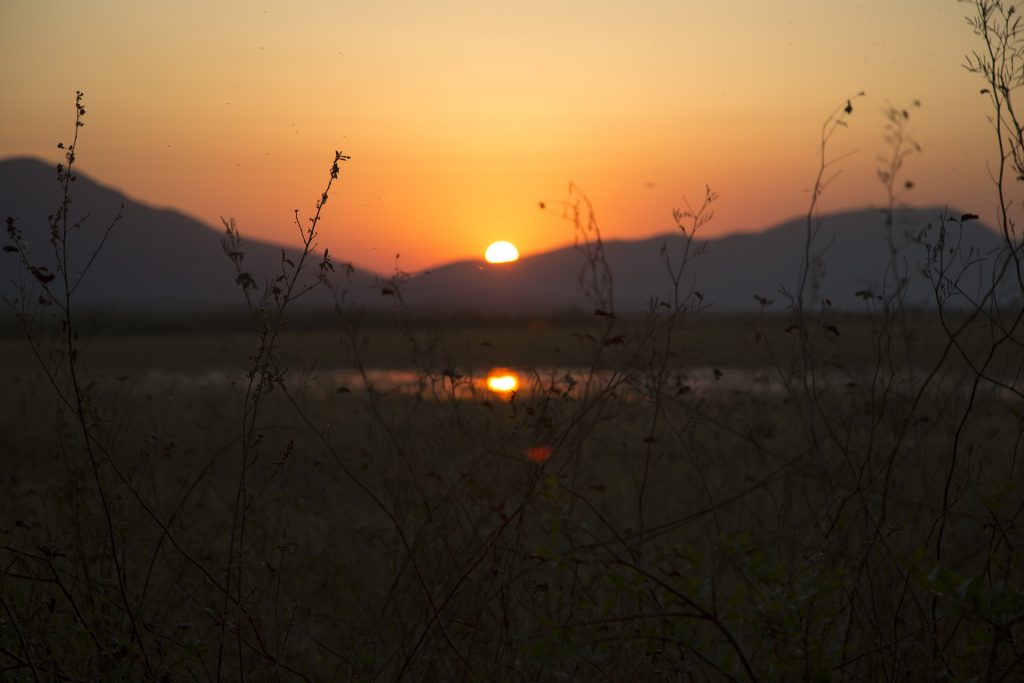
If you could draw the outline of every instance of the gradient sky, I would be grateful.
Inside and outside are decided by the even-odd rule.
[[[524,255],[572,242],[573,233],[556,208],[572,180],[591,196],[605,239],[649,236],[672,228],[671,209],[701,197],[706,182],[721,195],[705,236],[763,227],[806,211],[823,119],[861,90],[850,124],[831,143],[834,155],[849,154],[823,200],[825,210],[883,204],[885,195],[876,176],[886,104],[923,103],[912,112],[911,129],[924,151],[908,160],[906,174],[917,186],[904,198],[915,205],[948,204],[992,219],[994,198],[986,167],[996,157],[979,81],[962,68],[965,54],[979,45],[963,18],[971,6],[952,0],[566,0],[276,1],[0,0],[0,157],[29,154],[57,162],[56,142],[72,134],[74,90],[85,91],[88,114],[79,151],[82,170],[142,201],[183,211],[216,226],[220,216],[236,217],[243,235],[296,244],[293,210],[310,211],[323,186],[335,148],[353,156],[327,208],[321,244],[339,257],[382,272],[392,269],[397,251],[402,269],[415,270],[482,253],[491,240],[510,239]]]

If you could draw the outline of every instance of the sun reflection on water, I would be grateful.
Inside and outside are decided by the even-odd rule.
[[[489,371],[486,381],[486,385],[489,390],[497,394],[506,395],[518,391],[520,384],[518,374],[511,370],[504,368],[497,368]]]

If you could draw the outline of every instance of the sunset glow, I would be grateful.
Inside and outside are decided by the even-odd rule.
[[[505,241],[498,241],[491,244],[487,249],[485,253],[485,259],[490,263],[503,263],[516,261],[519,257],[519,253],[516,247],[512,243]]]
[[[760,229],[806,212],[823,119],[862,89],[848,127],[831,140],[831,152],[843,158],[819,208],[826,211],[880,204],[885,198],[877,177],[886,105],[922,101],[912,118],[912,132],[924,151],[907,159],[904,174],[915,183],[903,201],[982,211],[991,205],[987,162],[997,158],[977,79],[963,68],[964,55],[977,47],[960,2],[866,0],[854,4],[798,0],[785,3],[563,2],[484,3],[466,0],[398,4],[311,0],[298,8],[286,2],[178,4],[101,0],[85,3],[15,1],[0,9],[0,62],[14,67],[0,70],[0,157],[31,154],[56,164],[72,123],[74,90],[85,91],[89,117],[78,161],[81,171],[144,202],[181,211],[219,229],[221,216],[235,217],[244,237],[294,245],[294,209],[306,220],[323,188],[335,149],[350,154],[324,215],[319,244],[344,261],[380,273],[392,273],[399,251],[402,270],[413,271],[479,255],[479,229],[509,230],[523,252],[534,253],[572,244],[574,234],[561,209],[571,180],[593,200],[604,239],[633,239],[676,230],[671,211],[699,198],[707,183],[722,196],[701,236]]]

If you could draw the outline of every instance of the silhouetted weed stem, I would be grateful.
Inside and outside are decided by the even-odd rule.
[[[262,399],[274,386],[283,384],[283,373],[276,370],[278,338],[285,323],[285,314],[290,302],[308,292],[325,278],[333,268],[326,249],[320,261],[316,282],[308,285],[300,285],[306,262],[317,249],[317,229],[332,186],[340,172],[340,164],[350,158],[336,150],[325,188],[315,203],[315,212],[304,227],[297,208],[293,218],[302,239],[302,252],[297,262],[291,263],[282,250],[280,272],[264,291],[262,301],[254,305],[248,291],[256,288],[255,279],[241,268],[244,254],[239,233],[233,220],[222,220],[226,233],[221,245],[239,273],[235,281],[241,288],[259,332],[259,342],[248,372],[248,383],[243,401],[239,470],[228,549],[225,585],[227,592],[235,590],[235,601],[240,605],[243,601],[244,548],[247,513],[247,484],[250,465],[259,444],[256,429]],[[229,600],[225,594],[218,652],[217,677],[221,676]],[[240,673],[244,674],[244,664],[241,649],[241,633],[237,639]]]
[[[636,546],[638,554],[642,549],[646,522],[644,499],[646,493],[651,460],[657,441],[656,435],[660,420],[664,412],[663,404],[666,384],[669,380],[669,364],[680,360],[674,357],[675,334],[679,318],[692,310],[699,311],[704,298],[692,282],[686,291],[682,290],[683,276],[692,258],[699,257],[707,247],[696,242],[696,233],[714,217],[712,206],[719,196],[706,185],[703,201],[696,210],[684,197],[685,209],[673,209],[673,219],[683,239],[683,248],[676,264],[665,242],[660,249],[660,256],[672,285],[671,294],[672,300],[668,315],[660,319],[662,301],[652,303],[650,316],[648,320],[648,336],[653,338],[660,333],[663,338],[663,345],[659,357],[652,358],[650,371],[652,380],[649,388],[650,396],[653,404],[645,444],[644,464],[637,496],[638,532]]]
[[[440,609],[434,602],[430,586],[428,586],[421,570],[418,566],[413,546],[400,521],[381,497],[371,488],[350,468],[319,426],[313,423],[291,393],[286,391],[286,395],[300,418],[317,437],[334,462],[347,478],[351,481],[371,499],[377,508],[387,516],[400,540],[426,598],[430,601],[434,616],[427,628],[435,622],[439,623],[442,632],[452,651],[471,669],[470,665],[445,632],[443,625],[440,625],[439,614]],[[426,636],[426,629],[421,639]]]
[[[907,158],[922,150],[908,129],[911,108],[916,109],[922,105],[918,100],[914,100],[909,107],[900,108],[889,103],[883,111],[886,121],[883,131],[883,138],[888,147],[888,154],[878,157],[879,166],[876,173],[886,192],[885,218],[891,258],[895,258],[898,250],[893,235],[894,214],[901,196],[914,187],[914,182],[908,179],[901,182],[901,175]]]
[[[972,0],[973,14],[967,18],[968,24],[983,43],[983,48],[966,56],[964,66],[970,72],[981,76],[986,86],[979,91],[989,99],[992,113],[990,118],[999,155],[993,179],[998,198],[998,211],[997,220],[1015,267],[1015,276],[1020,290],[1024,292],[1024,272],[1021,261],[1021,246],[1015,223],[1010,217],[1011,200],[1007,185],[1009,164],[1019,181],[1024,175],[1024,121],[1018,117],[1011,94],[1022,86],[1024,82],[1019,66],[1024,56],[1024,31],[1016,5],[1003,3],[999,0]]]
[[[1015,335],[1024,319],[1024,312],[1019,305],[1019,298],[1024,291],[1020,254],[1022,247],[1010,211],[1012,203],[1007,185],[1009,165],[1019,180],[1024,176],[1024,128],[1015,110],[1011,94],[1024,83],[1019,71],[1020,60],[1024,57],[1024,35],[1016,6],[990,0],[973,0],[974,15],[968,17],[968,23],[985,46],[966,57],[965,69],[982,77],[986,86],[980,92],[989,98],[992,110],[991,120],[999,155],[993,179],[998,199],[998,220],[1004,243],[1004,256],[993,272],[992,284],[959,326],[948,322],[943,304],[950,295],[960,291],[959,281],[972,269],[974,262],[951,263],[946,257],[946,219],[940,220],[937,241],[930,250],[927,273],[932,281],[943,329],[948,339],[946,350],[955,349],[973,373],[968,399],[960,414],[951,444],[949,464],[943,487],[942,508],[935,531],[935,556],[940,563],[943,558],[943,541],[948,521],[956,501],[953,495],[955,477],[960,463],[965,431],[975,410],[982,382],[1007,387],[1019,394],[1014,385],[1020,374],[1020,366],[1015,371],[1014,382],[1006,383],[989,376],[989,368],[1007,345],[1019,348]],[[982,316],[1004,332],[992,338],[989,348],[977,362],[960,338],[973,322]],[[1017,310],[1005,321],[999,301],[1008,294],[1000,291],[1005,270],[1012,270],[1016,283]],[[951,217],[949,221],[962,227],[964,222],[978,218],[973,214],[964,214],[958,219]]]
[[[63,369],[59,370],[41,353],[33,327],[38,309],[28,302],[29,290],[22,284],[17,305],[25,336],[61,401],[70,408],[82,437],[82,446],[88,459],[94,487],[103,512],[109,556],[114,568],[121,607],[128,619],[132,638],[139,650],[147,675],[154,676],[147,649],[141,635],[136,606],[129,596],[128,580],[122,561],[122,551],[115,529],[117,525],[98,456],[94,448],[94,425],[96,418],[90,399],[82,383],[79,362],[78,336],[73,295],[112,230],[122,217],[121,211],[108,224],[99,245],[88,260],[84,269],[77,277],[70,272],[71,232],[81,228],[88,216],[71,223],[70,214],[73,199],[74,167],[80,129],[84,126],[83,92],[77,91],[75,99],[75,128],[70,145],[58,144],[58,148],[64,149],[65,163],[57,165],[57,178],[61,188],[60,203],[55,213],[48,217],[52,252],[57,264],[57,273],[50,272],[46,266],[34,263],[19,229],[12,217],[7,220],[8,235],[12,244],[4,250],[16,252],[24,268],[31,274],[42,291],[37,303],[43,307],[56,306],[62,340]],[[97,655],[102,658],[106,656],[94,639],[98,648]],[[63,374],[67,384],[63,387],[58,373]]]
[[[742,646],[728,627],[719,617],[695,601],[689,596],[679,591],[659,576],[642,567],[620,558],[615,558],[614,563],[624,566],[639,575],[652,582],[697,612],[701,618],[711,623],[726,639],[738,657],[749,679],[755,682],[761,678],[756,674]]]
[[[821,219],[819,211],[819,202],[822,194],[838,175],[838,171],[831,171],[834,166],[852,153],[848,153],[830,158],[828,150],[829,144],[837,131],[848,126],[847,120],[853,111],[852,101],[863,97],[865,93],[861,92],[837,108],[827,117],[822,125],[819,144],[819,162],[814,181],[811,187],[809,204],[805,219],[805,227],[804,244],[796,287],[791,298],[798,317],[803,315],[808,286],[811,290],[812,304],[817,302],[819,276],[816,270],[822,252],[816,252],[814,244],[821,230]]]
[[[599,226],[593,206],[590,200],[575,183],[570,183],[568,191],[569,198],[565,204],[563,216],[573,224],[575,229],[574,244],[584,258],[584,263],[578,275],[578,284],[594,307],[596,315],[609,321],[613,320],[615,311],[614,300],[613,273],[607,261]]]

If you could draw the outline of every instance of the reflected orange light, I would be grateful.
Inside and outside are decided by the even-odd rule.
[[[526,455],[527,459],[533,462],[542,462],[547,460],[552,454],[552,448],[549,446],[541,446],[537,447],[526,448]]]
[[[486,382],[487,388],[493,392],[501,394],[508,394],[518,390],[519,386],[519,379],[517,374],[513,371],[505,369],[496,369],[489,372]]]

